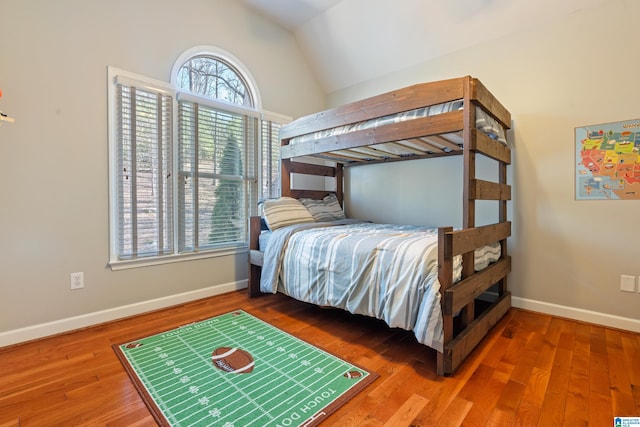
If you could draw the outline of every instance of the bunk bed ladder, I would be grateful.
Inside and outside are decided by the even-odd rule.
[[[507,166],[511,160],[510,148],[496,144],[476,128],[476,105],[482,106],[487,92],[480,82],[470,77],[466,77],[464,88],[463,135],[463,163],[464,167],[463,190],[463,209],[462,230],[454,232],[452,227],[439,228],[439,281],[441,286],[443,323],[443,351],[438,353],[437,370],[439,375],[450,375],[488,332],[506,313],[511,306],[511,296],[507,289],[507,275],[511,269],[511,259],[507,251],[507,239],[511,234],[511,224],[507,219],[507,201],[511,199],[511,188],[507,183]],[[474,268],[474,249],[497,241],[501,245],[501,259],[477,274]],[[495,200],[499,202],[497,223],[476,228],[476,200]],[[498,162],[498,183],[476,179],[476,158],[478,152]],[[497,300],[479,315],[475,314],[475,299],[496,285],[498,293]],[[463,268],[460,282],[453,284],[453,257],[461,254]],[[460,324],[458,332],[454,331],[454,320],[457,316]]]

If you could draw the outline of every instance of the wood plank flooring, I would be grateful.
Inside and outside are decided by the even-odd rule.
[[[115,355],[112,345],[240,308],[302,339],[380,374],[380,378],[326,420],[325,426],[612,426],[614,416],[640,416],[640,335],[514,309],[510,311],[452,377],[444,378],[436,375],[436,352],[417,343],[410,332],[387,328],[382,322],[331,309],[324,309],[302,303],[280,295],[267,295],[249,300],[243,290],[66,334],[0,349],[0,426],[154,426],[155,422]]]

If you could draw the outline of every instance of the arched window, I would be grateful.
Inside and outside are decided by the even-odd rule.
[[[228,51],[212,46],[204,46],[192,47],[179,56],[174,64],[171,74],[171,83],[180,90],[222,102],[236,105],[240,107],[258,111],[262,109],[260,95],[257,85],[248,68],[236,57]]]
[[[249,108],[254,108],[253,97],[241,73],[232,65],[223,59],[208,55],[199,55],[189,59],[180,66],[178,70],[176,83],[179,88],[214,99]]]

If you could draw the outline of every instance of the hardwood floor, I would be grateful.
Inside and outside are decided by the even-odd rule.
[[[378,321],[349,314],[340,310],[324,309],[298,302],[280,295],[266,295],[251,300],[241,291],[185,304],[180,306],[0,350],[0,426],[106,425],[113,426],[138,426],[155,425],[154,420],[136,391],[110,345],[240,308],[302,339],[380,374],[380,378],[331,416],[323,426],[611,426],[614,416],[640,416],[640,335],[514,309],[510,311],[452,377],[442,378],[435,374],[436,355],[434,351],[417,343],[410,332],[389,329]]]

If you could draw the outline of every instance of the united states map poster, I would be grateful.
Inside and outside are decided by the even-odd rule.
[[[640,199],[640,119],[623,121],[575,128],[576,172],[576,200],[609,200]]]

